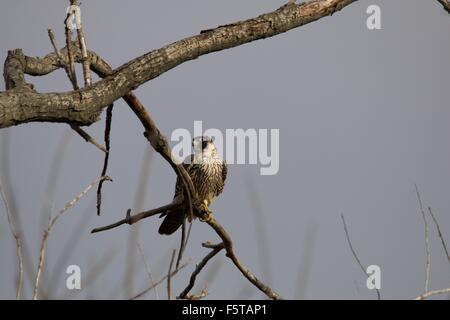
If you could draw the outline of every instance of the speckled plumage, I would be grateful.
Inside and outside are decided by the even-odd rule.
[[[219,156],[212,140],[207,137],[198,137],[193,139],[194,154],[187,158],[190,161],[185,161],[183,165],[189,174],[194,185],[197,191],[200,202],[206,202],[209,206],[219,194],[223,191],[227,173],[227,166],[226,161]],[[159,229],[159,233],[168,235],[173,233],[183,224],[183,220],[188,216],[189,209],[184,206],[176,210],[166,212],[166,216]],[[176,183],[174,199],[183,195],[183,182],[178,178]]]

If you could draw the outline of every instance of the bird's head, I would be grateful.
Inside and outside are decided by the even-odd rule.
[[[197,136],[199,137],[195,137],[192,141],[192,145],[194,150],[194,153],[196,157],[200,157],[204,159],[207,159],[213,157],[218,153],[214,144],[214,139],[210,137],[206,136]]]

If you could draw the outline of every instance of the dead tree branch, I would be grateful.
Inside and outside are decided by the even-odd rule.
[[[415,190],[419,206],[420,213],[421,213],[424,223],[425,246],[426,252],[426,264],[425,285],[424,289],[425,288],[424,292],[428,292],[431,262],[430,250],[429,237],[429,227],[427,221],[425,212],[423,206],[420,193],[417,185],[415,185]]]
[[[348,243],[352,254],[363,272],[365,276],[367,276],[366,272],[366,268],[363,265],[356,252],[350,239],[350,238],[347,226],[344,215],[342,214],[341,213],[341,217],[343,224],[346,237]],[[381,295],[379,289],[376,289],[377,296],[378,300],[381,300]]]
[[[185,289],[181,292],[177,298],[178,299],[189,299],[189,293],[192,289],[194,287],[197,275],[199,274],[210,260],[223,249],[225,248],[224,244],[220,243],[216,245],[212,245],[212,246],[208,243],[202,243],[203,247],[211,248],[212,250],[204,257],[200,263],[196,265],[196,267],[191,276],[190,279],[189,283]]]
[[[111,130],[112,118],[113,104],[111,104],[107,109],[105,124],[105,131],[104,136],[106,151],[104,159],[104,162],[101,174],[101,176],[106,176],[109,161],[110,151],[110,134]],[[105,181],[101,181],[98,185],[97,192],[97,206],[96,204],[97,211],[97,215],[100,215],[101,211],[102,193],[101,194],[103,183]]]
[[[168,300],[172,300],[172,295],[171,278],[172,270],[175,258],[176,252],[175,248],[172,253],[168,271],[167,276],[167,292]]]
[[[443,289],[431,291],[425,293],[415,298],[415,300],[424,300],[432,296],[448,293],[450,293],[450,288],[445,288],[447,289]]]
[[[138,299],[150,291],[154,289],[159,285],[163,283],[167,279],[168,275],[166,275],[158,281],[154,283],[154,284],[142,291],[138,294],[130,298],[130,300]],[[180,269],[176,269],[171,272],[171,277],[173,278],[179,271],[183,269],[191,263],[191,262],[190,258],[187,262],[181,264],[179,268]]]
[[[44,232],[41,242],[38,267],[36,274],[33,293],[33,300],[37,299],[39,284],[40,277],[44,263],[45,259],[46,244],[50,233],[53,227],[57,221],[60,217],[77,203],[81,198],[85,196],[92,187],[101,181],[106,180],[110,180],[110,178],[106,176],[102,176],[94,181],[88,186],[78,195],[64,206],[55,217],[51,219],[47,227]]]
[[[131,216],[131,209],[128,209],[126,215],[125,219],[120,220],[117,222],[106,226],[93,229],[90,233],[95,233],[104,231],[112,229],[124,224],[128,224],[131,225],[145,218],[153,216],[164,212],[168,210],[176,208],[182,205],[181,201],[176,200],[169,204],[150,210],[141,212]]]
[[[145,270],[148,276],[150,283],[151,286],[154,286],[155,282],[154,282],[152,274],[150,268],[148,264],[145,256],[142,249],[141,245],[138,242],[137,246],[141,257],[144,264]],[[154,287],[156,301],[157,300],[159,300],[159,296],[158,291],[156,286]]]
[[[440,226],[432,210],[431,211],[431,207],[428,208],[429,213],[433,220],[437,230],[439,238],[440,238],[444,251],[447,257],[449,264],[450,262],[450,257],[445,240],[441,231]]]
[[[284,6],[272,12],[250,19],[204,31],[197,35],[178,41],[134,59],[115,70],[109,76],[87,88],[75,91],[63,93],[38,93],[25,80],[24,74],[41,75],[50,72],[60,66],[48,62],[55,61],[56,55],[49,55],[42,59],[25,56],[21,50],[15,50],[9,51],[4,70],[6,88],[10,89],[12,83],[16,89],[0,93],[0,128],[5,128],[11,126],[34,121],[74,123],[80,125],[89,125],[97,121],[102,110],[124,95],[148,81],[155,78],[181,64],[206,54],[231,48],[260,39],[271,37],[312,22],[336,12],[357,0],[316,0],[296,5]],[[67,41],[68,48],[73,50],[69,50],[69,66],[73,61],[82,60],[82,54],[77,57],[72,41]],[[88,50],[88,58],[91,63],[92,58]]]
[[[62,55],[57,46],[55,37],[52,30],[48,28],[48,34],[55,53],[58,59],[58,63],[63,67],[68,77],[72,84],[74,90],[77,90],[77,84],[73,80],[71,72],[70,66],[64,63]],[[80,136],[87,142],[92,144],[99,149],[104,152],[107,150],[94,139],[85,131],[76,124],[70,124],[71,128]]]
[[[16,250],[18,261],[18,269],[19,269],[17,286],[16,293],[16,300],[20,300],[23,283],[23,267],[22,244],[22,240],[15,226],[10,210],[7,200],[2,188],[2,186],[0,183],[0,194],[4,205],[9,226],[11,233],[14,238],[16,242]]]

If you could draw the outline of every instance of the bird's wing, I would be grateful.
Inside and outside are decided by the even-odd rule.
[[[228,167],[227,164],[226,160],[223,160],[222,169],[222,179],[224,183],[227,177],[227,170],[228,172],[227,167]]]
[[[181,194],[183,194],[184,187],[183,182],[179,177],[177,177],[175,189],[175,193],[174,198],[175,198]],[[194,160],[194,155],[192,154],[185,159],[182,165],[189,174],[189,172]],[[187,160],[191,159],[190,160],[190,161]]]

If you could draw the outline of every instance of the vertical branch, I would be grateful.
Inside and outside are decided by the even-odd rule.
[[[87,49],[84,31],[81,19],[81,14],[78,10],[79,16],[75,17],[77,18],[77,32],[79,45],[81,50],[82,60],[83,74],[85,88],[91,86],[92,82],[92,80],[90,72],[90,63],[88,57]],[[80,7],[79,6],[79,4],[78,0],[71,0],[71,5]]]
[[[77,84],[73,80],[72,74],[69,65],[65,63],[60,51],[57,46],[55,37],[53,31],[50,29],[48,29],[48,34],[54,51],[58,58],[58,62],[64,69],[68,77],[72,84],[73,89],[77,91]],[[74,124],[70,124],[70,127],[81,137],[87,142],[92,144],[99,149],[104,152],[106,152],[106,148],[101,145],[79,126]]]
[[[168,300],[172,300],[171,286],[172,270],[173,265],[175,257],[176,252],[175,248],[172,253],[171,259],[167,276],[167,290]]]
[[[0,193],[5,209],[9,226],[11,233],[15,239],[16,243],[16,249],[18,261],[19,274],[18,279],[16,293],[16,300],[20,300],[23,283],[23,268],[22,245],[22,241],[15,227],[11,214],[7,200],[2,188],[2,186],[0,183]]]
[[[440,226],[433,212],[430,207],[428,209],[429,213],[433,220],[437,230],[439,238],[441,239],[441,242],[445,253],[447,257],[449,264],[450,262],[450,256],[448,251],[447,246],[440,228]]]
[[[77,81],[77,79],[75,69],[74,58],[72,46],[72,32],[69,26],[69,20],[71,16],[70,10],[67,14],[65,21],[64,19],[65,30],[66,46],[67,47],[68,65],[67,67],[69,78],[71,82],[74,89],[74,90],[78,90],[79,88]]]
[[[424,223],[425,244],[426,246],[426,265],[425,284],[425,288],[424,292],[428,292],[429,284],[430,269],[431,263],[430,253],[429,238],[429,229],[426,217],[421,198],[417,184],[415,184],[415,189],[418,201],[420,212],[422,216]]]
[[[67,76],[71,82],[74,89],[75,91],[77,86],[72,80],[72,72],[69,64],[64,63],[64,61],[60,51],[58,48],[55,37],[53,31],[49,27],[48,32],[48,34],[53,48],[56,55],[57,55],[59,64],[64,67]]]
[[[182,229],[180,241],[180,246],[178,255],[176,263],[175,269],[178,269],[183,255],[186,243],[186,219],[187,218],[183,219]]]
[[[137,246],[142,259],[145,267],[146,272],[150,281],[150,286],[154,287],[155,295],[156,300],[159,300],[159,296],[157,288],[157,286],[155,286],[155,283],[153,279],[149,265],[148,265],[144,254],[142,248],[140,244],[138,242]]]
[[[353,247],[352,242],[351,242],[347,226],[344,215],[342,214],[341,213],[341,217],[343,224],[346,237],[348,243],[352,253],[355,259],[363,272],[365,276],[367,276],[366,272],[366,268],[364,267],[355,250]],[[377,297],[379,301],[381,298],[380,292],[379,289],[376,289]]]
[[[106,175],[109,160],[110,142],[110,135],[112,119],[112,113],[113,105],[110,105],[107,109],[106,117],[105,130],[105,143],[106,151],[104,161],[104,163],[101,175],[102,176]],[[101,205],[102,197],[101,190],[102,192],[103,181],[100,181],[100,182],[97,189],[97,215],[100,215],[101,211]]]

